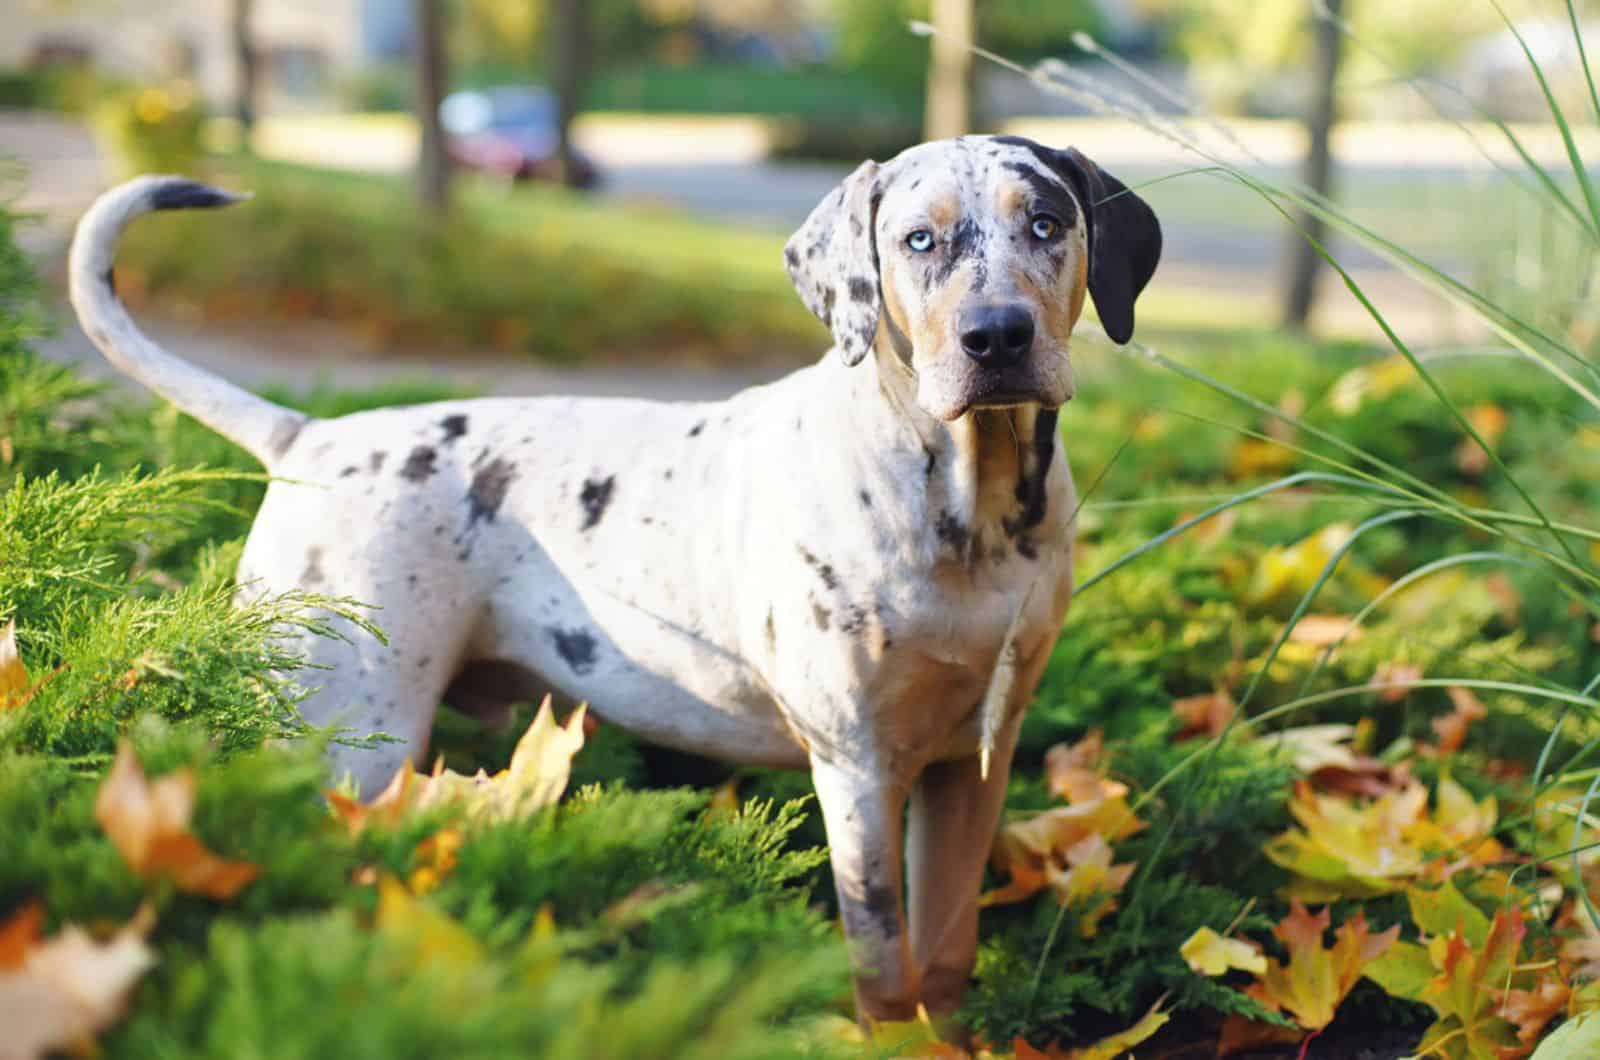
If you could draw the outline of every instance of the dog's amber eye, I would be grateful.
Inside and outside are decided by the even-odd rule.
[[[1051,240],[1060,232],[1060,223],[1053,217],[1047,214],[1036,214],[1031,221],[1031,233],[1040,240]]]
[[[906,244],[913,252],[922,253],[931,250],[934,244],[933,234],[927,229],[918,229],[910,233],[906,239]]]

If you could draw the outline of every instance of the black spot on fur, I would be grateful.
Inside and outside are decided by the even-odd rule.
[[[322,567],[323,549],[317,546],[313,546],[308,549],[306,556],[306,564],[298,582],[303,586],[309,586],[322,583],[326,577]]]
[[[117,293],[116,288],[114,267],[108,267],[102,275],[102,280],[111,295],[115,297]]]
[[[793,247],[786,247],[784,253],[785,260],[788,268],[792,271],[798,268],[800,264],[799,255]]]
[[[584,675],[592,671],[596,661],[596,641],[587,631],[581,629],[569,630],[552,627],[547,631],[553,640],[557,653],[576,675]]]
[[[509,485],[516,473],[516,466],[497,456],[474,475],[466,497],[469,527],[485,519],[492,522],[505,498]]]
[[[838,588],[839,582],[836,574],[831,565],[820,561],[802,544],[798,549],[803,561],[817,571],[818,575],[825,587],[831,590]]]
[[[848,289],[850,298],[857,303],[867,303],[876,299],[876,284],[872,279],[863,277],[854,277],[849,280]]]
[[[342,469],[339,477],[344,478],[350,477],[359,473],[359,468],[354,465],[349,465]]]
[[[814,620],[819,630],[824,631],[829,631],[831,615],[814,597],[811,602]]]
[[[1046,173],[1035,167],[1021,162],[1012,161],[1004,163],[1004,168],[1016,175],[1029,187],[1035,210],[1044,210],[1055,216],[1065,229],[1073,227],[1077,220],[1077,208],[1071,195],[1060,178]]]
[[[1044,519],[1047,509],[1046,479],[1053,460],[1059,411],[1041,409],[1035,418],[1034,449],[1030,472],[1017,483],[1016,496],[1022,507],[1016,521],[1005,526],[1007,532],[1013,536],[1037,526]]]
[[[268,450],[277,457],[283,457],[294,444],[307,421],[306,417],[296,414],[290,414],[279,421],[272,431],[267,444]]]
[[[900,933],[899,912],[899,896],[894,889],[879,885],[868,885],[865,889],[862,902],[864,915],[871,920],[871,929],[889,938],[897,937]]]
[[[443,433],[441,444],[450,444],[466,434],[468,429],[468,419],[466,415],[460,414],[453,414],[440,421],[439,425]]]
[[[858,491],[859,500],[864,508],[872,508],[872,499],[870,494],[865,488]]]
[[[409,454],[399,473],[402,478],[419,483],[424,481],[437,472],[437,452],[430,446],[416,446]]]
[[[821,310],[819,317],[825,326],[831,327],[833,314],[837,298],[837,292],[834,287],[830,286],[823,289],[821,296]]]
[[[190,180],[175,180],[162,183],[150,196],[151,207],[157,210],[211,208],[228,205],[236,201],[238,197],[219,189]]]
[[[847,635],[854,636],[863,632],[867,627],[867,613],[860,605],[851,605],[845,609],[844,614],[840,622],[840,630]]]
[[[375,474],[381,470],[386,458],[386,451],[375,451],[370,454],[369,461],[369,466],[372,473]]]
[[[972,258],[977,262],[978,270],[974,282],[976,287],[982,287],[985,280],[982,253],[982,228],[974,219],[964,217],[953,226],[940,255],[932,267],[932,278],[935,283],[944,283],[965,260]]]
[[[964,551],[969,539],[969,533],[966,527],[954,516],[946,510],[941,510],[935,522],[935,533],[941,543],[948,546],[958,553]]]
[[[614,493],[615,474],[602,479],[588,479],[584,482],[579,498],[584,514],[584,519],[580,529],[589,530],[601,521]]]
[[[696,423],[688,432],[687,436],[692,438],[700,435],[707,422],[703,420]]]
[[[932,478],[937,466],[937,453],[932,449],[924,446],[924,450],[926,457],[926,461],[924,471],[925,477]]]

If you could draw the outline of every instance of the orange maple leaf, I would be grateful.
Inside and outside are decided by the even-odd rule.
[[[192,770],[181,769],[149,783],[130,743],[122,742],[112,768],[102,784],[94,806],[94,816],[131,869],[142,878],[168,877],[179,890],[224,900],[229,899],[259,875],[260,868],[249,863],[224,859],[210,852],[188,829],[193,810],[196,781]]]
[[[1323,948],[1323,936],[1331,921],[1327,907],[1314,916],[1297,900],[1292,901],[1290,913],[1273,930],[1288,951],[1287,964],[1269,958],[1266,971],[1245,992],[1271,1010],[1287,1012],[1303,1030],[1317,1031],[1330,1024],[1338,1007],[1362,975],[1363,968],[1384,953],[1398,938],[1399,925],[1373,936],[1361,912],[1338,928],[1332,948]]]
[[[1173,714],[1183,723],[1173,739],[1181,740],[1196,736],[1214,736],[1222,732],[1238,710],[1232,697],[1226,689],[1219,689],[1214,692],[1181,698],[1174,701],[1172,705]]]

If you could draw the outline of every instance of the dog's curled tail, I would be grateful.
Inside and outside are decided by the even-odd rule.
[[[113,264],[118,238],[129,223],[142,214],[158,210],[219,207],[240,201],[240,196],[178,176],[142,176],[100,195],[78,224],[71,248],[69,266],[70,298],[83,330],[112,364],[188,414],[246,449],[271,471],[308,421],[308,417],[260,398],[161,349],[138,329],[115,291]]]

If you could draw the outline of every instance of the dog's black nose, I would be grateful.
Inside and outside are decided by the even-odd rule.
[[[984,366],[998,368],[1013,365],[1031,349],[1034,336],[1033,316],[1025,306],[1013,305],[985,306],[963,312],[959,320],[961,348],[972,358]]]

